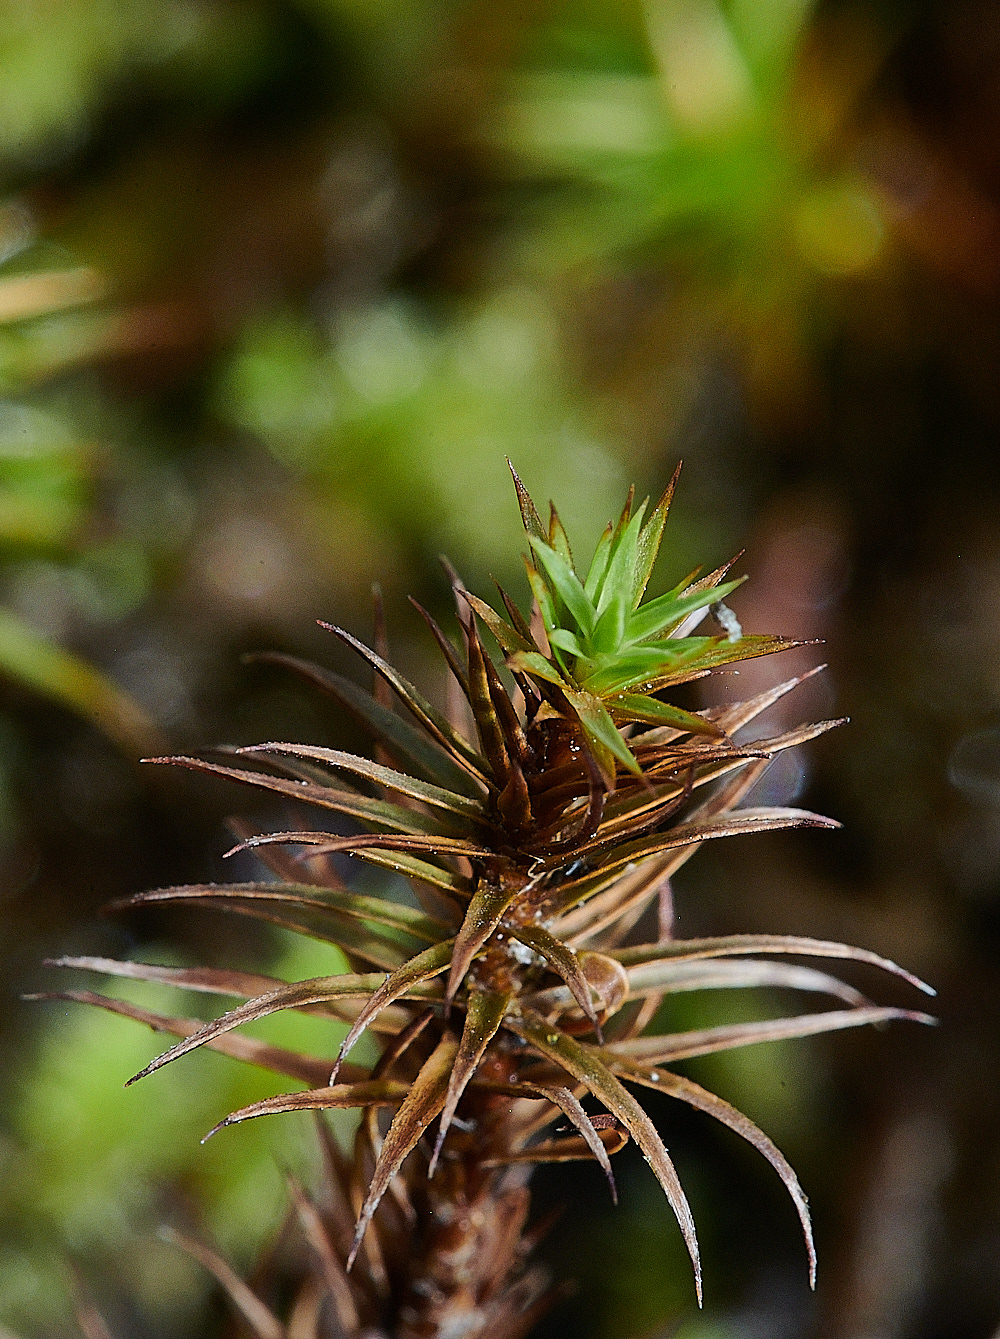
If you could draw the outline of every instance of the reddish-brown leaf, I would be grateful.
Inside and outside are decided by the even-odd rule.
[[[359,1216],[351,1249],[346,1263],[350,1271],[368,1226],[391,1180],[429,1125],[442,1109],[446,1097],[450,1072],[458,1049],[458,1040],[453,1034],[446,1032],[413,1081],[405,1100],[393,1119],[380,1150],[369,1188]]]

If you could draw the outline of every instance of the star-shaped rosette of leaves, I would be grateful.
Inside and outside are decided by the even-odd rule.
[[[712,720],[662,700],[658,695],[670,688],[705,676],[722,665],[783,650],[802,643],[775,635],[743,635],[730,611],[722,613],[726,629],[719,635],[688,635],[712,607],[718,607],[746,578],[724,581],[732,562],[702,577],[697,568],[664,595],[642,603],[660,547],[680,467],[647,519],[648,498],[634,509],[634,489],[630,491],[617,524],[604,528],[585,578],[579,576],[563,525],[553,504],[546,529],[528,492],[511,465],[530,551],[524,562],[538,616],[528,623],[502,590],[507,618],[471,594],[466,598],[503,647],[509,669],[532,678],[554,711],[577,720],[589,755],[607,789],[614,790],[617,765],[639,776],[641,766],[618,727],[632,723],[663,726],[718,738],[722,731]]]

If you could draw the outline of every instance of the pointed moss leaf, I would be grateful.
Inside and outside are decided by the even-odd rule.
[[[499,1030],[511,998],[510,993],[472,989],[469,993],[462,1035],[449,1080],[445,1102],[441,1115],[438,1134],[427,1175],[433,1177],[444,1140],[461,1096],[479,1064],[489,1043]]]
[[[508,932],[546,960],[552,968],[564,981],[585,1015],[597,1027],[598,1019],[593,1000],[591,986],[575,952],[541,925],[509,926]]]
[[[439,854],[452,854],[473,857],[484,857],[492,854],[492,850],[464,839],[442,836],[414,835],[390,833],[364,834],[352,837],[338,837],[332,833],[294,830],[290,832],[263,834],[249,838],[234,847],[233,851],[256,848],[271,843],[296,844],[316,847],[315,855],[342,852],[357,854],[369,849],[406,851],[415,850]]]
[[[862,962],[880,968],[900,977],[931,997],[936,994],[935,989],[889,959],[868,950],[837,942],[790,935],[735,935],[688,940],[674,940],[664,944],[646,944],[611,951],[613,956],[625,966],[670,959],[685,960],[758,953],[826,957]]]
[[[610,522],[600,537],[589,569],[584,588],[587,596],[596,607],[600,594],[611,551],[611,544],[613,532]]]
[[[521,1036],[545,1058],[555,1062],[588,1088],[626,1128],[639,1145],[665,1193],[677,1219],[694,1268],[696,1291],[700,1303],[702,1295],[700,1261],[695,1227],[688,1202],[667,1151],[650,1118],[632,1095],[622,1085],[602,1058],[598,1048],[585,1047],[532,1012],[527,1010],[521,1017],[508,1019],[508,1027]]]
[[[193,1258],[214,1276],[249,1325],[256,1339],[288,1339],[285,1328],[274,1315],[222,1257],[196,1240],[169,1227],[163,1226],[158,1233],[162,1238],[178,1246]]]
[[[508,666],[514,671],[534,676],[557,685],[564,689],[566,685],[566,680],[557,667],[539,652],[516,652],[507,659]]]
[[[384,898],[317,888],[313,885],[281,883],[248,883],[187,885],[148,891],[130,900],[131,905],[183,897],[206,897],[248,895],[271,899],[284,898],[309,904],[321,908],[330,907],[350,917],[390,927],[427,942],[434,942],[448,935],[448,926],[409,906]]]
[[[627,968],[630,998],[641,998],[651,994],[685,992],[710,989],[783,988],[828,994],[856,1007],[868,1004],[867,998],[854,988],[827,973],[796,964],[754,959],[727,960],[717,959],[703,962],[670,962],[650,963]]]
[[[652,572],[662,539],[667,517],[681,469],[679,462],[670,481],[648,520],[641,530],[637,541],[631,597],[631,610],[639,606]]]
[[[554,503],[550,503],[550,521],[547,539],[551,548],[566,560],[571,568],[574,568],[572,554],[567,535]]]
[[[449,940],[430,947],[410,960],[379,983],[364,1006],[341,1045],[338,1056],[331,1073],[331,1083],[335,1082],[341,1064],[361,1034],[379,1012],[403,996],[412,993],[414,989],[443,972],[449,965],[455,941]]]
[[[212,968],[186,968],[94,957],[66,957],[44,960],[43,965],[55,967],[85,970],[118,977],[155,982],[186,990],[246,998],[262,994],[289,983],[279,979],[259,974]]]
[[[238,749],[239,754],[271,753],[284,754],[316,760],[410,798],[461,817],[482,822],[486,816],[482,802],[432,784],[358,756],[338,750],[314,746],[277,742],[270,742]]]
[[[717,724],[696,713],[690,712],[650,697],[634,694],[623,693],[608,700],[607,704],[614,716],[622,720],[659,725],[668,725],[676,729],[718,737],[721,733]]]
[[[866,1006],[729,1025],[659,1036],[646,1036],[627,1041],[607,1043],[605,1050],[619,1061],[647,1065],[666,1063],[765,1042],[799,1038],[847,1028],[899,1020],[934,1025],[937,1020],[925,1013],[889,1007]]]
[[[556,1105],[568,1118],[579,1132],[586,1145],[603,1170],[609,1185],[612,1201],[616,1205],[618,1201],[617,1188],[607,1149],[601,1139],[596,1127],[578,1099],[569,1088],[554,1086],[541,1089],[545,1096]]]
[[[840,826],[837,822],[809,811],[778,807],[754,809],[748,808],[704,821],[682,824],[666,832],[622,844],[608,860],[601,865],[602,874],[667,850],[711,839],[795,827],[813,827],[836,828]]]
[[[496,785],[503,790],[510,778],[511,764],[502,727],[491,695],[487,664],[474,618],[467,625],[469,700],[483,752]]]
[[[391,1180],[429,1125],[442,1109],[446,1098],[449,1078],[458,1048],[458,1040],[451,1034],[446,1032],[415,1078],[403,1103],[395,1115],[380,1150],[371,1182],[360,1213],[346,1267],[351,1269],[368,1226]]]
[[[534,538],[546,540],[547,536],[534,503],[508,457],[507,463],[511,473],[516,490],[524,528],[529,538]]]
[[[640,774],[640,767],[621,735],[603,703],[592,693],[565,687],[564,693],[577,716],[609,789],[614,789],[615,774],[614,761],[618,762],[636,775]]]
[[[311,1085],[323,1084],[329,1073],[329,1061],[324,1058],[306,1055],[268,1044],[260,1039],[233,1034],[222,1034],[205,1043],[208,1048],[238,1060]],[[203,1020],[169,1016],[155,1013],[120,999],[103,996],[94,992],[82,990],[34,994],[31,999],[49,999],[83,1003],[146,1025],[153,1030],[183,1038],[191,1036],[203,1026]]]
[[[730,704],[722,708],[714,708],[712,717],[721,728],[731,735],[748,724],[764,711],[802,683],[826,669],[827,665],[819,665],[799,675],[795,676],[747,700]]]
[[[227,1116],[203,1137],[202,1143],[224,1128],[261,1116],[300,1110],[347,1108],[375,1106],[392,1106],[401,1102],[407,1095],[408,1085],[398,1081],[383,1079],[371,1079],[356,1082],[320,1087],[307,1091],[280,1095],[253,1103]],[[329,1069],[328,1060],[324,1066]]]
[[[488,604],[469,593],[466,597],[471,607],[482,620],[505,652],[510,653],[518,651],[535,652],[537,649],[533,642],[496,613]]]
[[[719,666],[771,654],[814,643],[764,634],[751,634],[731,643],[726,637],[710,637],[678,639],[662,644],[679,650],[677,669],[659,676],[649,691],[657,691],[672,684],[685,682]]]
[[[307,781],[301,781],[225,766],[186,756],[147,760],[156,763],[166,763],[225,777],[245,784],[277,792],[292,798],[385,827],[393,831],[414,834],[440,833],[446,837],[452,830],[435,818],[402,806]]]
[[[506,590],[496,581],[497,590],[510,619],[512,626],[523,639],[527,645],[534,647],[534,643],[530,625]]]
[[[710,1115],[742,1137],[761,1153],[778,1173],[793,1203],[800,1220],[808,1257],[810,1287],[815,1289],[816,1273],[816,1255],[807,1200],[793,1168],[771,1140],[747,1116],[725,1101],[687,1078],[664,1071],[652,1071],[640,1065],[614,1066],[619,1076],[668,1094]]]
[[[456,939],[445,994],[448,1001],[453,999],[475,955],[498,926],[501,918],[512,902],[521,895],[522,889],[513,885],[505,887],[483,879],[477,885]]]
[[[455,790],[471,798],[479,798],[483,792],[471,774],[423,733],[396,713],[378,702],[373,695],[342,676],[307,661],[279,653],[259,653],[247,658],[253,661],[281,666],[289,669],[333,697],[405,766],[411,769],[424,779],[448,790]]]
[[[565,557],[540,540],[532,540],[532,546],[551,585],[575,621],[583,637],[588,638],[594,633],[595,611],[575,571]]]
[[[629,642],[640,642],[663,635],[666,630],[678,624],[691,613],[698,609],[717,603],[739,587],[746,578],[740,578],[717,587],[676,598],[669,594],[654,599],[633,612],[628,620],[627,633]]]
[[[183,902],[214,910],[224,910],[266,921],[311,937],[335,944],[349,953],[386,970],[392,970],[421,947],[421,939],[393,926],[363,923],[356,917],[328,904],[322,897],[307,896],[272,890],[264,884],[259,891],[247,891],[235,885],[205,885],[203,890],[182,888],[162,890],[136,895],[123,905],[131,907],[170,902]],[[314,895],[317,890],[307,885]]]
[[[337,976],[315,978],[285,986],[258,997],[210,1022],[156,1058],[145,1068],[128,1081],[127,1086],[227,1031],[284,1009],[296,1008],[337,999],[370,997],[380,986],[384,978],[376,974],[342,974]]]
[[[444,715],[440,712],[407,680],[390,664],[369,647],[338,626],[319,620],[319,625],[336,636],[370,663],[372,667],[390,686],[423,727],[460,765],[464,765],[476,779],[486,781],[482,758],[454,728]]]
[[[53,960],[46,960],[45,965],[89,970],[112,976],[155,982],[181,989],[251,999],[289,985],[287,981],[263,975],[220,969],[166,967],[154,964],[85,957],[67,957]],[[303,1011],[350,1022],[356,1017],[359,1005],[346,999],[302,1006]],[[391,1010],[381,1017],[387,1024],[386,1031],[397,1032],[405,1021],[400,1010]],[[328,1076],[328,1064],[323,1076]]]

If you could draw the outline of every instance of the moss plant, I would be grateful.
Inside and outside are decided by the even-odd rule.
[[[380,616],[375,651],[327,624],[374,672],[372,691],[315,665],[282,655],[265,656],[329,694],[372,735],[374,759],[303,744],[277,742],[221,751],[226,760],[158,759],[260,787],[350,821],[351,836],[310,828],[240,837],[268,869],[260,881],[167,888],[135,896],[126,905],[201,904],[263,919],[340,946],[350,972],[291,983],[240,972],[73,958],[59,964],[235,997],[246,1001],[210,1023],[158,1015],[86,991],[61,994],[126,1014],[181,1039],[135,1078],[143,1078],[200,1046],[208,1046],[306,1085],[229,1114],[216,1128],[290,1110],[361,1109],[353,1150],[345,1154],[319,1119],[326,1175],[315,1192],[291,1182],[292,1203],[307,1246],[281,1317],[199,1242],[185,1243],[218,1276],[256,1335],[412,1336],[523,1336],[556,1295],[531,1257],[528,1177],[535,1162],[596,1159],[615,1194],[611,1157],[631,1139],[639,1145],[680,1226],[701,1298],[701,1273],[693,1216],[671,1160],[635,1089],[654,1089],[711,1115],[755,1146],[780,1175],[800,1216],[811,1278],[816,1268],[808,1208],[794,1171],[768,1137],[730,1104],[670,1068],[679,1059],[757,1042],[924,1015],[870,1004],[845,982],[787,957],[868,962],[930,990],[890,961],[846,945],[783,935],[743,935],[680,941],[671,934],[669,879],[705,840],[780,828],[837,825],[803,809],[742,806],[772,758],[837,724],[830,720],[741,744],[743,729],[801,681],[793,678],[749,700],[691,714],[663,698],[669,690],[743,658],[779,652],[795,643],[777,636],[745,636],[721,601],[739,583],[695,571],[664,595],[642,602],[667,519],[673,483],[651,511],[629,498],[581,577],[556,511],[546,527],[514,474],[529,550],[525,559],[534,607],[524,614],[504,591],[489,605],[452,577],[460,634],[457,644],[421,609],[476,728],[470,739],[391,666]],[[677,1034],[656,1030],[657,1006],[669,992],[746,986],[791,987],[831,997],[834,1009]],[[312,1011],[351,1024],[336,1056],[302,1055],[244,1036],[239,1026],[286,1008]],[[338,874],[340,853],[407,876],[413,904],[353,892]],[[382,1051],[372,1067],[351,1060],[354,1044],[367,1028],[378,1036]],[[720,631],[693,635],[711,610]],[[499,657],[483,646],[481,626],[499,643]]]

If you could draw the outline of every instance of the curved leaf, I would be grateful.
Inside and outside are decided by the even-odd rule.
[[[113,906],[134,905],[149,901],[165,901],[196,898],[211,898],[221,895],[259,896],[264,899],[292,901],[322,910],[329,908],[351,918],[386,926],[427,942],[435,942],[448,927],[443,923],[409,906],[383,898],[318,888],[314,885],[270,882],[246,882],[242,883],[182,885],[148,891]]]
[[[612,857],[600,865],[600,872],[604,874],[668,850],[710,839],[756,833],[794,827],[819,827],[833,829],[840,827],[838,821],[804,810],[774,807],[770,808],[746,808],[704,821],[683,824],[662,833],[623,844],[616,849]]]
[[[794,1170],[773,1142],[745,1115],[719,1097],[686,1078],[667,1072],[651,1071],[640,1066],[615,1064],[613,1068],[620,1076],[673,1096],[693,1107],[709,1114],[745,1139],[763,1155],[776,1170],[793,1202],[800,1221],[808,1255],[810,1287],[814,1289],[816,1280],[816,1255],[808,1204]]]
[[[626,966],[669,959],[688,960],[757,953],[790,954],[805,956],[829,957],[866,963],[880,968],[900,977],[931,997],[936,994],[935,989],[892,961],[868,950],[837,942],[790,935],[733,935],[691,940],[675,940],[662,944],[640,945],[612,951],[611,955]]]
[[[240,1035],[224,1034],[205,1043],[209,1048],[233,1058],[312,1085],[318,1085],[329,1074],[329,1060],[307,1055],[271,1045],[259,1039]],[[90,1005],[146,1025],[156,1032],[162,1032],[185,1038],[191,1036],[203,1026],[203,1020],[167,1016],[152,1012],[123,1000],[104,996],[93,991],[71,991],[35,993],[23,998],[34,1000],[62,1000]],[[365,1075],[359,1067],[354,1067],[357,1072],[351,1076],[353,1082]]]
[[[358,1220],[346,1268],[350,1271],[368,1226],[391,1180],[430,1123],[441,1110],[445,1101],[450,1073],[458,1048],[458,1040],[450,1033],[446,1032],[415,1078],[385,1137]]]
[[[424,983],[445,970],[450,963],[455,941],[449,940],[432,946],[417,955],[379,983],[352,1026],[342,1044],[331,1074],[331,1084],[335,1081],[342,1062],[362,1032],[381,1011],[404,995],[410,994]]]
[[[276,742],[271,742],[239,748],[236,752],[242,755],[261,753],[275,753],[317,760],[405,796],[444,810],[459,817],[485,822],[485,810],[482,802],[371,761],[363,757],[338,750],[315,746]]]
[[[400,1081],[385,1079],[365,1079],[365,1080],[322,1087],[303,1092],[283,1094],[256,1102],[228,1115],[203,1137],[202,1144],[223,1128],[260,1116],[309,1109],[349,1108],[375,1106],[392,1106],[403,1101],[408,1091],[408,1085]]]
[[[509,933],[544,958],[564,981],[587,1018],[597,1027],[598,1018],[593,999],[591,987],[574,950],[552,934],[540,924],[525,925],[510,925],[506,927]]]
[[[481,878],[476,888],[454,943],[445,995],[446,1001],[453,1000],[464,976],[475,955],[498,926],[504,913],[514,900],[523,894],[525,888],[512,885],[504,887]]]
[[[447,839],[452,831],[435,818],[416,810],[314,782],[283,777],[231,767],[188,756],[179,755],[174,757],[149,758],[142,760],[149,763],[178,765],[194,770],[222,776],[240,783],[277,792],[297,801],[314,805],[404,834],[438,834]]]
[[[805,966],[762,960],[751,959],[734,961],[720,960],[690,963],[674,963],[670,961],[643,964],[626,969],[629,983],[629,998],[639,998],[654,992],[674,993],[706,989],[780,987],[829,994],[855,1006],[868,1004],[866,997],[854,988],[832,976]]]
[[[729,1025],[659,1036],[647,1036],[625,1041],[605,1043],[604,1053],[624,1061],[648,1064],[665,1063],[759,1043],[803,1037],[848,1028],[899,1020],[935,1025],[937,1020],[928,1014],[895,1008],[870,1006]]]
[[[580,1134],[587,1148],[600,1165],[607,1179],[613,1203],[618,1204],[617,1189],[608,1150],[595,1125],[576,1096],[567,1087],[542,1087],[538,1090],[568,1117]],[[544,1160],[566,1160],[567,1150],[562,1150],[563,1158],[553,1157]],[[627,1133],[614,1151],[619,1151],[627,1141]],[[538,1152],[537,1148],[526,1151],[527,1155]]]
[[[162,983],[181,989],[250,999],[291,984],[280,979],[262,975],[221,969],[168,967],[152,964],[91,957],[65,957],[45,961],[43,965],[81,969],[118,977]],[[360,1006],[347,1000],[340,1000],[303,1006],[302,1011],[352,1023],[357,1015]],[[379,1016],[384,1031],[395,1034],[409,1021],[409,1016],[400,1009],[386,1011]]]
[[[502,1022],[511,998],[510,994],[494,991],[471,990],[467,1004],[466,1017],[456,1057],[452,1068],[440,1121],[438,1134],[428,1170],[428,1178],[433,1177],[444,1140],[461,1096],[479,1064],[489,1043],[496,1034]]]
[[[384,979],[379,974],[345,975],[316,978],[289,985],[260,996],[206,1024],[196,1032],[155,1059],[145,1068],[128,1081],[127,1086],[231,1029],[287,1008],[295,1008],[342,998],[363,998],[372,996],[380,987]],[[413,981],[411,988],[419,984]]]
[[[700,1306],[702,1297],[701,1271],[696,1231],[688,1202],[666,1149],[650,1118],[632,1095],[626,1090],[601,1058],[596,1048],[585,1047],[532,1012],[525,1012],[520,1018],[510,1017],[505,1026],[522,1037],[545,1058],[555,1062],[588,1088],[627,1129],[638,1144],[657,1177],[675,1214],[694,1268],[696,1290]]]
[[[393,970],[420,948],[421,940],[391,927],[365,923],[325,903],[320,896],[310,898],[267,890],[256,892],[239,891],[231,893],[226,885],[219,885],[210,892],[187,892],[183,889],[157,891],[137,895],[112,905],[112,909],[132,908],[160,902],[184,902],[212,910],[224,910],[261,919],[336,945],[348,953],[389,971]],[[318,890],[309,885],[312,894]]]
[[[289,669],[331,695],[401,762],[412,768],[422,779],[448,790],[455,790],[472,798],[479,798],[484,792],[469,772],[408,721],[377,701],[374,696],[344,677],[317,665],[282,653],[268,652],[255,654],[246,658],[253,662],[272,664]]]

